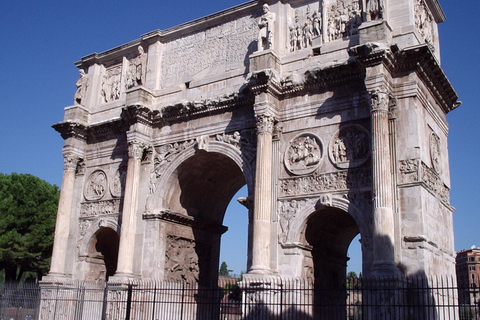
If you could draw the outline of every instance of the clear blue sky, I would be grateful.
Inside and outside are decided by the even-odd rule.
[[[0,172],[7,174],[13,172],[33,174],[53,184],[61,185],[63,166],[61,151],[63,140],[50,126],[63,119],[63,108],[72,104],[78,72],[73,63],[88,54],[104,51],[138,38],[143,34],[158,29],[165,29],[243,3],[239,0],[207,1],[203,0],[165,1],[58,0],[38,1],[16,0],[0,0],[0,157]],[[478,78],[480,74],[479,60],[480,52],[479,0],[440,0],[448,19],[440,27],[442,66],[464,104],[448,115],[450,126],[449,148],[452,183],[451,202],[454,207],[455,249],[460,250],[475,245],[480,246],[479,218],[480,208],[480,176],[478,166],[480,151],[480,112],[477,105],[480,100],[480,88]],[[225,224],[231,226],[222,243],[226,249],[221,258],[237,273],[245,269],[246,247],[237,247],[246,231],[242,224],[226,220]],[[241,221],[246,222],[246,214],[237,208],[227,214],[227,219],[239,216]],[[225,238],[230,234],[232,239]]]

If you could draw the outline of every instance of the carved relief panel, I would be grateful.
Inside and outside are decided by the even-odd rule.
[[[323,38],[322,31],[323,33],[323,13],[321,5],[314,3],[315,4],[310,4],[305,7],[294,8],[294,16],[288,24],[289,44],[289,49],[291,52],[311,47],[313,43],[313,38],[319,38],[321,43]]]
[[[430,47],[433,52],[435,49],[434,42],[435,44],[434,20],[432,15],[427,5],[424,0],[416,0],[415,5],[415,25],[420,34],[424,40]]]
[[[362,16],[361,5],[358,0],[339,0],[335,3],[329,4],[325,11],[328,16],[327,21],[327,39],[325,40],[331,41],[354,35],[358,33],[358,28],[362,22]]]
[[[370,154],[370,134],[363,126],[357,125],[349,125],[338,130],[331,139],[329,147],[329,156],[331,161],[336,167],[345,169],[346,168],[351,168],[356,167],[364,163],[368,158]]]
[[[199,258],[208,261],[209,259],[209,251],[206,246],[204,246],[192,240],[171,235],[167,235],[166,251],[165,274],[166,280],[186,281],[189,283],[197,283],[199,279],[199,270],[200,272],[199,263],[200,265]]]
[[[84,196],[86,200],[98,200],[102,198],[105,194],[107,189],[107,176],[103,170],[96,170],[88,177],[84,187]]]
[[[323,147],[319,137],[309,133],[305,133],[296,137],[290,142],[285,154],[284,162],[285,166],[289,172],[296,175],[307,174],[315,171],[318,167],[323,154]]]
[[[100,93],[102,97],[102,102],[105,103],[111,102],[119,99],[122,91],[121,85],[122,75],[122,66],[118,65],[106,69],[102,78],[101,90]]]

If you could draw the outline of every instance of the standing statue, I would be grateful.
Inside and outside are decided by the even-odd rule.
[[[322,25],[321,17],[316,9],[313,13],[312,23],[313,27],[313,32],[314,36],[321,36],[321,23]]]
[[[273,47],[274,25],[275,17],[275,13],[270,12],[268,4],[263,4],[263,14],[260,19],[258,23],[259,28],[260,28],[259,32],[258,41],[258,51],[266,50]]]
[[[367,5],[367,18],[369,21],[381,19],[383,16],[383,0],[368,0]]]
[[[143,46],[138,46],[138,56],[131,60],[130,63],[129,69],[126,75],[126,88],[128,89],[134,87],[134,86],[145,85],[146,67],[147,54],[144,51]]]
[[[80,77],[77,81],[76,84],[77,90],[74,96],[74,102],[80,105],[85,95],[86,90],[88,81],[88,79],[83,69],[79,70]]]

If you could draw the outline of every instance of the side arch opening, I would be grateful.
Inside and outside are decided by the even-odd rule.
[[[359,228],[357,224],[350,214],[338,208],[324,208],[313,213],[308,218],[305,231],[305,240],[311,248],[311,252],[313,264],[314,294],[315,315],[321,318],[342,318],[346,317],[346,311],[345,306],[347,297],[346,278],[348,255],[348,249],[352,241],[360,232]]]
[[[90,242],[88,250],[88,256],[87,260],[88,264],[87,273],[85,279],[88,281],[96,281],[100,279],[108,280],[109,277],[115,274],[117,267],[119,244],[119,235],[113,229],[106,227],[100,227],[94,234]]]

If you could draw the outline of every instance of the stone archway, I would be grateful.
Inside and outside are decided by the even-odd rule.
[[[306,223],[305,236],[306,243],[311,247],[311,253],[313,264],[313,274],[315,289],[314,297],[315,301],[315,307],[314,314],[329,318],[333,315],[338,316],[345,313],[345,306],[347,295],[345,284],[346,284],[347,252],[351,242],[360,231],[358,226],[352,216],[340,209],[331,207],[316,211],[310,215]]]
[[[103,279],[108,280],[109,277],[114,275],[117,269],[117,264],[119,244],[119,236],[113,229],[106,227],[100,227],[93,235],[89,241],[88,250],[86,275],[85,280],[98,281],[96,280]]]
[[[244,174],[235,161],[223,154],[216,152],[199,151],[189,157],[178,165],[167,182],[167,197],[164,197],[164,206],[174,218],[166,226],[165,278],[178,280],[182,279],[203,284],[215,284],[218,276],[218,271],[221,235],[229,229],[222,225],[226,209],[230,201],[237,191],[246,183]]]

